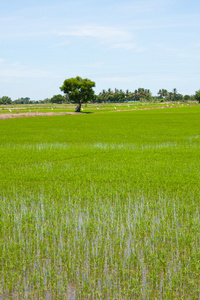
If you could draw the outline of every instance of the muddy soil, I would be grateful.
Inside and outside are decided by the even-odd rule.
[[[28,112],[30,113],[7,113],[3,114],[5,113],[0,114],[0,120],[3,119],[19,118],[26,117],[32,117],[45,116],[49,116],[64,115],[68,115],[79,114],[75,112],[74,112],[52,113],[54,112],[43,113],[37,112],[39,113],[35,112],[36,113],[32,112]]]

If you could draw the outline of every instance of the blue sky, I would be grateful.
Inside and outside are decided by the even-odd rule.
[[[65,0],[17,0],[0,0],[0,96],[9,96],[14,100],[21,97],[29,97],[34,100],[41,100],[52,96],[61,93],[59,88],[65,79],[78,76],[91,79],[96,82],[95,92],[98,94],[102,89],[115,88],[133,91],[139,87],[150,89],[153,95],[157,94],[158,90],[164,88],[170,91],[175,87],[181,94],[194,94],[196,90],[200,89],[200,0],[194,0],[189,1],[183,0],[93,0]]]

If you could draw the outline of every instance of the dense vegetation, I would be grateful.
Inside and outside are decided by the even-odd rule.
[[[66,299],[75,294],[78,299],[184,299],[199,299],[200,219],[199,215],[200,175],[200,106],[184,106],[159,110],[142,110],[118,112],[102,112],[96,109],[96,113],[76,115],[0,120],[1,131],[0,148],[0,237],[1,241],[0,254],[0,275],[1,279],[0,292],[5,299]]]
[[[134,102],[138,101],[145,102],[155,102],[178,101],[191,101],[196,100],[200,102],[200,90],[195,92],[195,95],[183,95],[177,92],[176,88],[171,92],[169,92],[165,89],[160,89],[157,96],[152,96],[151,90],[142,88],[138,88],[133,93],[128,90],[125,91],[116,89],[113,91],[110,89],[104,90],[97,95],[92,96],[90,103],[107,103]],[[55,103],[59,104],[66,103],[70,103],[70,99],[68,93],[64,96],[60,94],[54,96],[51,98],[47,98],[43,100],[35,101],[30,99],[29,97],[21,98],[14,100],[7,96],[0,97],[0,105],[11,104],[22,104]],[[84,99],[81,100],[84,102]]]

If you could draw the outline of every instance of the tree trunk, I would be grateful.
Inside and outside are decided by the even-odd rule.
[[[81,110],[81,100],[79,100],[78,106],[76,108],[76,112],[80,112]]]

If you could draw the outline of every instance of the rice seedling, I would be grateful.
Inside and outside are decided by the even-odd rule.
[[[1,242],[0,253],[0,296],[3,299],[200,299],[200,246],[200,218],[199,211],[200,173],[199,169],[200,161],[200,107],[185,107],[161,110],[140,110],[124,112],[106,112],[102,113],[47,117],[1,120],[0,125],[1,134],[0,143],[0,235]]]

